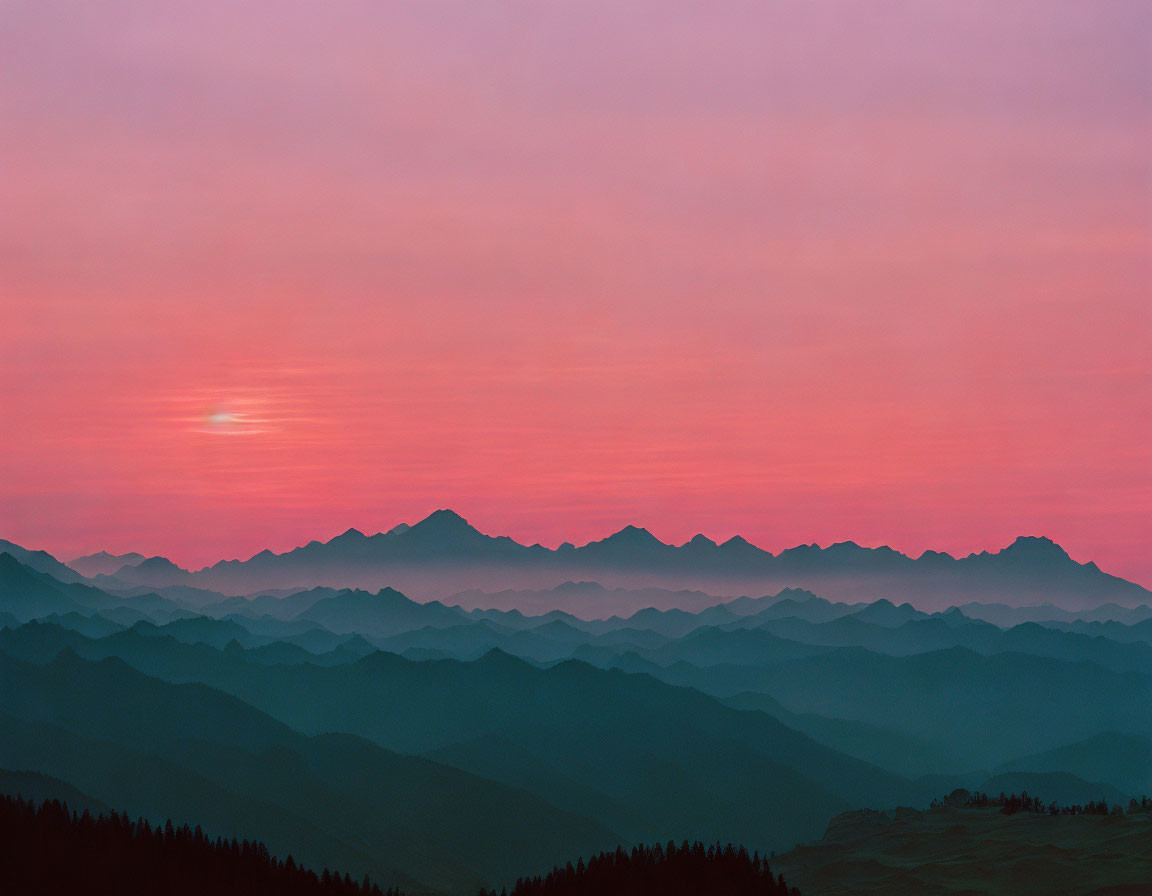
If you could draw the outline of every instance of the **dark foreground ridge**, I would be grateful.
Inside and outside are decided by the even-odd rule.
[[[581,858],[574,867],[570,862],[565,868],[556,867],[545,876],[518,880],[511,896],[713,896],[799,896],[799,891],[788,887],[782,877],[774,877],[767,861],[755,853],[750,856],[744,847],[714,845],[706,847],[699,841],[691,845],[685,841],[678,847],[671,841],[665,846],[636,846],[629,853],[620,847],[613,853],[603,852],[584,863]],[[481,890],[479,896],[496,896],[495,892]]]
[[[290,855],[282,861],[270,855],[263,842],[210,839],[199,828],[175,827],[170,823],[152,828],[146,820],[131,822],[126,814],[78,814],[56,799],[36,804],[18,797],[0,796],[0,892],[19,894],[166,894],[170,896],[199,896],[204,893],[244,896],[401,896],[398,890],[383,891],[366,877],[360,883],[325,869],[320,873],[297,866]]]
[[[197,896],[204,893],[242,896],[403,896],[397,888],[384,891],[366,876],[359,882],[326,868],[320,873],[298,866],[290,855],[282,861],[271,855],[263,842],[207,837],[198,826],[151,825],[145,819],[132,822],[126,813],[77,811],[58,800],[35,801],[0,794],[0,892],[27,894],[148,894],[156,896]],[[605,852],[540,876],[518,879],[512,896],[592,896],[800,896],[799,890],[788,887],[782,877],[774,877],[766,859],[731,844],[707,846],[687,843],[638,847]],[[479,890],[479,896],[496,896],[496,891]]]
[[[925,812],[903,807],[887,812],[856,810],[833,818],[823,839],[797,847],[776,857],[772,864],[792,882],[822,896],[942,896],[947,893],[968,896],[1148,896],[1152,893],[1152,806],[1147,798],[1129,801],[1126,808],[1101,801],[1062,805],[1020,793],[998,796],[957,790]]]

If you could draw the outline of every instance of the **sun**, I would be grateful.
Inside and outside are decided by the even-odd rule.
[[[239,422],[237,415],[227,411],[216,411],[208,415],[207,422],[214,427],[225,427]]]
[[[264,431],[264,420],[250,414],[238,411],[229,405],[218,405],[211,410],[204,414],[200,423],[196,428],[200,432],[219,435],[249,435]]]

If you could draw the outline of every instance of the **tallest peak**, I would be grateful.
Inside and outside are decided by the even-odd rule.
[[[467,520],[451,509],[438,509],[409,529],[406,534],[419,533],[435,533],[439,534],[476,531]]]
[[[445,523],[461,523],[467,525],[467,521],[461,515],[450,509],[437,509],[421,522],[424,523],[434,522]]]

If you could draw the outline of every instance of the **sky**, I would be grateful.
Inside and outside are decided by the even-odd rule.
[[[66,558],[101,549],[162,554],[190,568],[359,529],[372,533],[450,506],[484,531],[548,545],[591,540],[633,523],[670,542],[740,534],[767,549],[848,540],[907,551],[1000,549],[1019,534],[1051,536],[1079,559],[1152,587],[1152,9],[1147,2],[670,2],[666,0],[332,2],[0,0],[0,536]]]

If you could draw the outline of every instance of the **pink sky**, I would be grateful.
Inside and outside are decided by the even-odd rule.
[[[910,551],[1000,548],[1018,534],[1048,534],[1078,558],[1152,586],[1152,238],[1152,8],[1145,2],[734,3],[582,2],[110,2],[7,0],[0,8],[0,404],[0,536],[65,557],[102,549],[163,554],[186,566],[292,546],[355,526],[372,532],[449,505],[486,531],[549,544],[587,541],[632,522],[669,541],[740,534],[769,549],[848,539]]]

